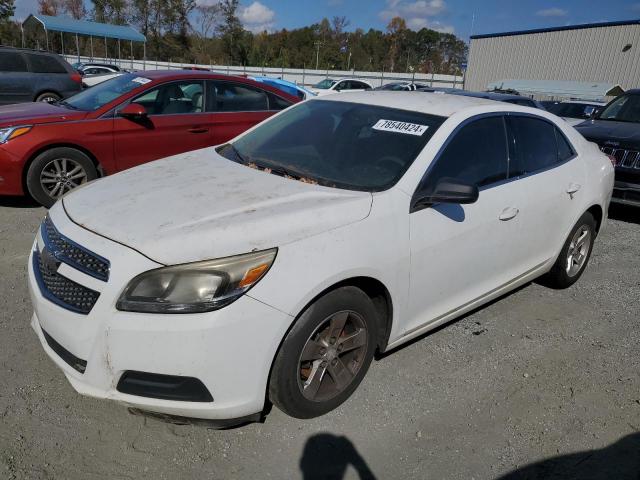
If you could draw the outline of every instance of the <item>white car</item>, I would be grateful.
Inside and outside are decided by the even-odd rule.
[[[327,78],[310,87],[311,91],[320,96],[341,92],[367,91],[373,89],[373,86],[368,82],[363,80],[346,78],[336,80]]]
[[[128,72],[115,65],[100,63],[76,63],[71,65],[83,75],[82,79],[83,87],[88,88]]]
[[[151,412],[232,422],[258,418],[268,400],[293,417],[308,418],[323,414],[341,405],[359,385],[376,351],[388,351],[538,277],[555,288],[569,287],[581,276],[607,214],[615,173],[609,159],[571,127],[546,111],[480,99],[429,93],[417,103],[413,92],[370,92],[315,98],[291,107],[222,146],[185,153],[128,170],[75,190],[53,206],[38,233],[29,260],[29,283],[34,312],[31,323],[43,347],[78,392]]]

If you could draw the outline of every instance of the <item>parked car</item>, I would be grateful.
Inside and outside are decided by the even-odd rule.
[[[365,92],[319,97],[300,103],[224,145],[179,155],[118,174],[72,192],[54,205],[39,230],[29,261],[29,282],[34,310],[32,325],[45,351],[80,393],[163,414],[223,420],[227,423],[257,418],[268,399],[289,415],[303,419],[322,415],[346,401],[362,380],[376,351],[387,352],[542,275],[546,283],[559,289],[573,284],[585,270],[598,231],[606,220],[614,173],[610,160],[566,123],[544,111],[460,96],[432,95],[429,102],[417,102],[414,92]]]
[[[399,82],[394,82],[388,83],[374,89],[375,90],[405,91],[414,91],[424,89],[428,89],[429,85],[423,83],[419,83],[407,81],[401,81]]]
[[[110,79],[111,79],[128,72],[115,65],[99,63],[75,63],[72,65],[82,76],[82,85],[85,89],[96,85]]]
[[[299,100],[270,86],[242,78],[201,72],[181,71],[152,71],[141,73],[127,73],[54,104],[25,104],[9,107],[0,107],[0,195],[30,195],[42,205],[49,206],[71,189],[105,174],[110,174],[163,157],[222,143]]]
[[[607,103],[605,102],[588,101],[576,100],[567,100],[569,101],[555,102],[540,102],[543,104],[544,108],[567,121],[570,125],[575,126],[592,117],[600,109]]]
[[[103,63],[87,63],[79,62],[72,64],[72,67],[79,71],[81,74],[88,75],[100,75],[104,74],[117,73],[121,71],[120,67],[116,65]]]
[[[459,95],[478,98],[482,98],[491,100],[504,102],[544,110],[544,106],[536,100],[526,97],[514,94],[510,94],[491,92],[476,92],[454,89],[450,93],[455,95]]]
[[[580,124],[575,127],[586,139],[596,143],[604,153],[615,159],[616,164],[615,183],[612,202],[640,207],[640,89],[630,90],[612,101],[595,117]]]
[[[255,77],[247,77],[255,81],[266,84],[292,95],[296,96],[302,100],[316,96],[316,94],[310,90],[300,85],[281,79],[263,76],[259,76]]]
[[[82,82],[81,75],[76,71],[61,57],[55,53],[8,47],[0,47],[0,105],[37,101],[50,103],[72,95],[80,91]]]
[[[355,79],[340,79],[336,80],[327,78],[312,86],[311,90],[319,96],[340,92],[351,91],[364,91],[373,89],[372,85],[367,81]]]

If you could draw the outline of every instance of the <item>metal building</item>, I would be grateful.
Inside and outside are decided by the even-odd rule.
[[[472,36],[465,85],[468,90],[486,90],[489,84],[503,79],[524,80],[555,80],[617,84],[626,90],[635,87],[640,87],[640,20],[587,24],[562,27]]]

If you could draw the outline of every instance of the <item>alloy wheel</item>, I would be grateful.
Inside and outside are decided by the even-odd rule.
[[[361,315],[353,311],[340,311],[326,318],[315,330],[306,342],[299,359],[299,367],[298,384],[304,397],[310,401],[321,402],[329,400],[344,391],[352,382],[360,369],[367,354],[368,334],[365,322]]]
[[[45,193],[52,198],[58,199],[66,193],[87,181],[87,173],[83,167],[75,160],[67,158],[58,158],[52,160],[45,165],[40,174],[40,184]]]
[[[573,277],[580,272],[586,261],[591,245],[591,231],[587,225],[582,225],[575,233],[570,243],[567,251],[566,266],[566,272],[569,277]]]

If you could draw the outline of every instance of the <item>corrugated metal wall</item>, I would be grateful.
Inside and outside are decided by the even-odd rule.
[[[489,82],[507,79],[563,80],[618,83],[625,89],[640,87],[640,25],[634,24],[524,34],[507,36],[472,39],[471,42],[465,88],[469,90],[485,90]],[[621,52],[626,44],[632,44],[632,48],[626,52]]]

